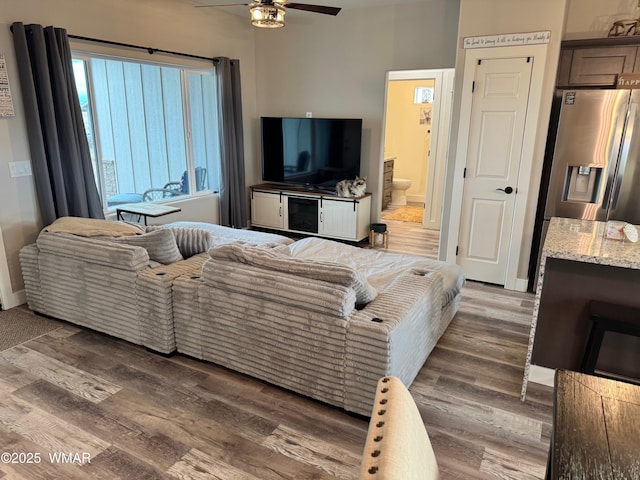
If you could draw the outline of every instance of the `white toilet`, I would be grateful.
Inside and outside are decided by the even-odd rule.
[[[407,190],[412,186],[412,181],[408,179],[398,178],[394,177],[392,183],[391,206],[403,206],[407,204]]]

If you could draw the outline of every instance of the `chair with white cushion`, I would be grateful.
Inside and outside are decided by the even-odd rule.
[[[435,456],[425,427],[419,411],[410,393],[398,377],[389,376],[379,379],[361,466],[361,480],[439,480],[439,471]]]

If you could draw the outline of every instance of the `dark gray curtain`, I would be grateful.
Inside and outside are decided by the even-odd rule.
[[[221,225],[242,228],[246,226],[247,218],[247,194],[245,184],[245,177],[241,91],[239,60],[231,60],[225,57],[217,57],[216,62],[216,71],[218,94],[218,105],[221,153],[221,184],[220,193]]]
[[[32,168],[42,220],[46,225],[63,216],[73,216],[93,218],[105,218],[96,185],[72,69],[72,59],[66,30],[52,27],[44,28],[40,25],[24,25],[17,21],[11,28],[13,34],[31,154]]]

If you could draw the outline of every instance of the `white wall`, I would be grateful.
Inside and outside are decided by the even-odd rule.
[[[637,0],[568,0],[568,9],[566,27],[563,39],[567,40],[606,37],[609,30],[614,21],[629,19],[634,19],[640,17],[640,7]]]
[[[310,110],[315,117],[354,117],[363,119],[363,145],[361,174],[367,177],[367,189],[373,192],[372,219],[379,213],[381,204],[382,124],[384,108],[385,74],[388,70],[432,69],[454,67],[458,8],[458,0],[428,0],[415,4],[359,9],[343,9],[337,17],[309,14],[298,15],[283,28],[276,31],[256,31],[257,104],[259,116],[303,116]],[[255,155],[254,178],[260,179],[259,155]]]
[[[433,79],[421,80],[395,80],[389,81],[387,92],[386,116],[384,128],[384,158],[395,157],[394,166],[394,178],[402,178],[411,180],[412,184],[407,193],[408,201],[415,202],[425,202],[428,162],[428,153],[431,142],[431,133],[432,125],[428,123],[421,123],[421,110],[426,109],[432,113],[433,104],[414,103],[415,87],[429,87],[434,88],[435,84]]]
[[[240,59],[242,80],[243,110],[246,137],[245,141],[246,163],[249,171],[255,163],[255,96],[254,30],[245,17],[228,14],[219,9],[195,9],[191,3],[163,0],[94,0],[82,2],[75,0],[2,0],[0,11],[0,51],[6,58],[16,114],[14,118],[0,118],[0,226],[6,252],[9,279],[0,276],[0,290],[16,298],[2,298],[5,307],[15,302],[23,286],[18,260],[19,249],[34,240],[42,226],[38,212],[32,177],[13,178],[9,176],[8,162],[30,160],[13,43],[9,25],[16,21],[63,27],[71,34],[103,39],[210,57],[223,56]],[[94,44],[86,44],[88,48],[95,48]]]
[[[452,167],[456,159],[456,146],[459,136],[467,133],[457,131],[455,127],[459,122],[461,99],[460,88],[464,73],[465,50],[461,48],[463,37],[536,31],[551,31],[551,40],[548,46],[547,61],[534,154],[534,162],[530,185],[523,239],[517,277],[522,280],[526,279],[531,246],[539,187],[552,98],[563,30],[565,10],[565,0],[461,0],[458,36],[458,47],[456,64],[453,119],[450,146],[449,166]],[[448,168],[445,184],[445,200],[441,236],[441,245],[447,245],[448,236],[453,168]]]

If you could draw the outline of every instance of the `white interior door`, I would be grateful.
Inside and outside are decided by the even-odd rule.
[[[514,58],[500,58],[479,60],[475,70],[470,124],[460,226],[458,241],[457,261],[469,279],[504,285],[506,276],[517,192],[517,183],[522,152],[533,60],[529,57]]]
[[[428,162],[423,223],[424,228],[439,231],[441,227],[441,221],[445,174],[449,147],[449,138],[453,97],[454,69],[444,69],[436,78],[436,89],[437,95],[434,99],[431,142]]]

